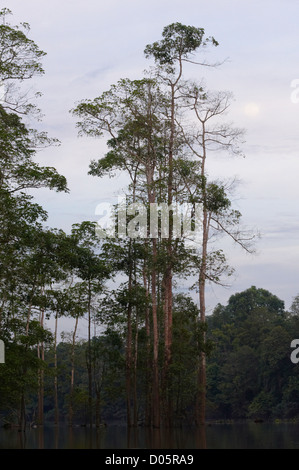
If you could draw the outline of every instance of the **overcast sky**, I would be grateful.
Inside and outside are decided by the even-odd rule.
[[[236,176],[241,182],[235,194],[234,207],[242,212],[244,225],[260,230],[262,237],[257,244],[257,255],[247,255],[232,244],[225,243],[228,261],[237,270],[229,288],[214,287],[208,289],[208,309],[210,313],[218,302],[225,304],[230,296],[253,285],[267,289],[284,301],[287,309],[299,291],[299,107],[294,80],[299,79],[299,2],[295,0],[237,0],[150,0],[68,0],[47,2],[43,0],[7,0],[4,6],[13,11],[12,23],[27,22],[31,25],[30,37],[48,54],[44,60],[45,75],[34,82],[35,88],[44,94],[39,103],[44,114],[43,129],[61,141],[61,146],[43,151],[39,156],[40,163],[55,166],[68,180],[70,195],[58,194],[42,190],[37,193],[37,199],[49,212],[48,225],[69,231],[73,223],[95,219],[95,209],[98,203],[111,198],[125,183],[125,179],[103,180],[87,175],[90,160],[102,156],[105,149],[105,142],[78,138],[74,118],[68,111],[81,99],[97,97],[120,78],[138,79],[151,63],[142,55],[145,45],[160,39],[163,26],[176,22],[204,28],[207,36],[213,35],[220,45],[209,52],[209,60],[228,60],[217,69],[194,68],[192,78],[204,77],[209,88],[216,90],[230,90],[235,99],[227,118],[238,127],[247,129],[243,148],[246,158],[218,157],[213,155],[209,165],[211,175],[221,178]]]

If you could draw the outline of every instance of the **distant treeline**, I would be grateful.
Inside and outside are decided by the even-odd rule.
[[[207,358],[207,419],[247,419],[258,420],[299,418],[299,365],[292,363],[290,357],[292,350],[290,346],[292,340],[299,336],[299,313],[295,299],[291,311],[286,312],[282,301],[265,289],[253,287],[231,296],[226,306],[218,305],[208,318],[207,340],[209,347]],[[90,404],[89,389],[88,356],[91,352],[92,384],[92,423],[98,426],[111,423],[126,423],[125,336],[116,328],[107,330],[104,334],[92,338],[90,353],[87,341],[79,341],[73,352],[72,343],[66,340],[57,345],[57,370],[54,361],[53,348],[49,347],[45,353],[44,376],[44,422],[54,423],[58,416],[61,423],[69,423],[71,410],[73,424],[90,425],[89,408]],[[174,425],[193,425],[198,389],[197,377],[194,366],[196,359],[196,342],[194,324],[196,320],[197,308],[189,297],[178,295],[175,299],[173,340],[174,348],[169,380],[173,405]],[[146,332],[141,327],[138,337],[138,359],[136,369],[136,389],[134,395],[136,402],[137,425],[146,425],[146,393],[149,387],[146,355],[141,352],[146,350]],[[17,376],[15,368],[18,353],[15,344],[8,344],[10,362],[13,357],[12,352],[15,348],[15,362],[7,364],[6,372],[11,371],[10,383],[1,376],[1,414],[7,423],[13,421],[14,412],[14,397],[17,392],[15,387],[22,378]],[[27,421],[36,423],[38,418],[38,406],[37,393],[32,391],[27,403]],[[57,409],[55,414],[55,381],[57,381]],[[74,380],[73,389],[71,389],[72,370]],[[6,381],[6,396],[3,387]]]
[[[208,317],[209,336],[213,344],[213,350],[208,361],[208,382],[209,416],[216,418],[286,419],[299,417],[299,364],[294,364],[291,360],[291,341],[299,336],[299,319],[298,298],[296,297],[289,312],[285,311],[283,302],[266,290],[253,287],[245,291],[231,296],[226,306],[217,305],[212,316]]]

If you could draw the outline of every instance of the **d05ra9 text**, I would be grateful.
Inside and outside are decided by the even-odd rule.
[[[193,462],[193,456],[191,455],[183,456],[185,455],[167,455],[169,454],[163,455],[152,455],[151,453],[150,458],[150,464],[161,464],[159,465],[168,464],[173,464],[171,465],[178,464],[192,464]]]

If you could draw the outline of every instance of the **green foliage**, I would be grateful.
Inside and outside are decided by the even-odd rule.
[[[272,415],[273,410],[275,403],[275,399],[272,394],[268,392],[268,393],[263,390],[253,399],[248,408],[248,416],[253,418],[260,419],[269,419]]]
[[[41,167],[33,161],[36,144],[32,138],[31,133],[22,122],[19,116],[13,113],[7,113],[4,108],[0,104],[0,161],[1,165],[0,174],[0,188],[6,189],[12,193],[29,188],[35,188],[46,187],[60,191],[68,191],[66,183],[66,178],[58,173],[55,168],[49,167]]]
[[[1,22],[0,27],[0,48],[1,52],[0,69],[0,76],[2,80],[8,80],[13,79],[24,80],[32,78],[35,75],[44,73],[41,62],[41,59],[46,55],[27,35],[30,30],[28,23],[23,23],[19,26],[13,26],[8,23],[7,18],[11,13],[10,9],[5,8],[0,11],[0,18]]]
[[[291,315],[296,316],[298,316],[299,314],[299,295],[296,295],[293,300],[290,310]]]
[[[210,414],[215,417],[222,418],[245,418],[264,419],[298,417],[298,409],[294,404],[293,385],[296,381],[298,373],[290,360],[290,342],[298,330],[298,324],[294,329],[294,318],[288,316],[284,310],[284,302],[266,290],[252,287],[230,297],[227,306],[218,305],[208,320],[208,335],[215,346],[208,360],[208,395],[210,403]]]
[[[48,286],[65,278],[65,264],[61,263],[58,256],[64,236],[62,232],[43,228],[43,224],[47,218],[47,212],[23,190],[45,187],[59,191],[68,191],[65,177],[59,174],[54,167],[40,167],[34,160],[36,148],[54,143],[44,134],[28,128],[24,121],[34,109],[34,105],[25,101],[13,82],[19,83],[43,73],[41,59],[45,55],[32,40],[27,37],[30,27],[25,23],[19,26],[12,26],[6,21],[10,12],[7,8],[0,11],[0,79],[5,86],[5,95],[0,107],[0,335],[5,343],[5,363],[1,368],[1,412],[11,409],[18,418],[20,425],[24,425],[24,421],[31,398],[38,392],[40,371],[46,369],[46,364],[37,356],[39,351],[54,340],[52,335],[44,326],[43,320],[46,309],[50,310],[51,302]]]
[[[284,302],[268,291],[264,289],[258,289],[253,285],[252,287],[240,293],[231,296],[228,302],[227,311],[228,314],[232,320],[237,321],[241,314],[244,317],[248,316],[254,309],[261,308],[265,308],[271,313],[281,315],[284,311]]]
[[[215,46],[219,45],[213,37],[205,38],[204,37],[205,32],[203,28],[197,28],[190,26],[186,26],[178,22],[169,25],[164,28],[162,33],[163,39],[145,47],[145,53],[146,57],[150,57],[153,56],[157,64],[170,66],[174,65],[176,61],[184,60],[188,60],[191,54],[195,52],[199,47],[203,47],[210,43]]]
[[[205,203],[207,211],[216,214],[229,208],[231,204],[231,202],[228,198],[223,187],[215,183],[210,183],[207,185]]]

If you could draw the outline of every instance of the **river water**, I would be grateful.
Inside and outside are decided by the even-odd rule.
[[[128,430],[121,426],[110,426],[98,429],[58,427],[41,427],[34,429],[30,429],[25,432],[20,432],[16,429],[0,429],[0,449],[299,449],[299,423],[255,423],[218,424],[208,425],[199,429],[191,428],[152,431],[141,428]]]

